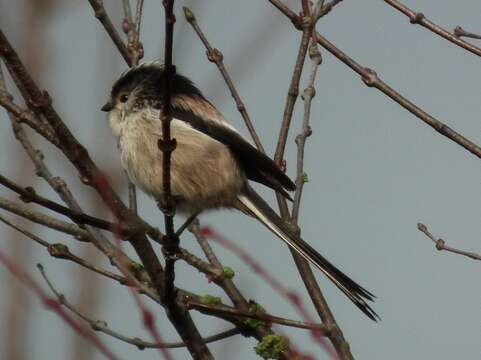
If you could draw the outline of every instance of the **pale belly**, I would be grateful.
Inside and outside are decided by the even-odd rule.
[[[186,213],[190,213],[211,208],[232,206],[245,185],[246,179],[229,149],[219,142],[201,133],[186,126],[178,120],[174,120],[171,125],[172,136],[177,140],[177,146],[172,154],[171,175],[171,190],[176,202],[177,211]],[[157,144],[160,134],[160,123],[145,123],[140,124],[126,124],[119,139],[119,147],[121,155],[121,162],[131,181],[145,192],[159,201],[163,200],[163,155]]]

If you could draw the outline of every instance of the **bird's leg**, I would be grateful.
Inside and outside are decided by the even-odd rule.
[[[183,232],[197,217],[201,212],[200,210],[198,211],[196,211],[190,215],[184,223],[180,226],[176,232],[176,236],[179,237]]]

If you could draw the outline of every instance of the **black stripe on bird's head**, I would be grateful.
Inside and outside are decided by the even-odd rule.
[[[162,99],[164,90],[163,82],[165,81],[166,74],[164,70],[164,65],[158,62],[148,62],[131,68],[123,73],[112,86],[111,95],[111,100],[101,108],[104,111],[110,111],[115,105],[116,101],[122,101],[121,96],[130,96],[131,93],[135,92],[135,97],[144,101],[151,101],[155,103],[160,103]],[[194,84],[191,80],[186,77],[176,73],[173,78],[172,89],[172,97],[179,95],[198,97],[205,99],[200,90]]]

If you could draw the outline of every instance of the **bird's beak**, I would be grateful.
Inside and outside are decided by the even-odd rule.
[[[113,105],[111,101],[109,101],[104,105],[102,106],[101,111],[108,112],[112,110],[114,106]]]

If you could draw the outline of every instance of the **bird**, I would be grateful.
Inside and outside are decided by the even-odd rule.
[[[176,211],[188,216],[212,209],[237,209],[259,221],[297,253],[320,270],[330,280],[370,319],[376,321],[380,318],[367,302],[374,302],[375,296],[342,272],[299,236],[268,204],[250,185],[249,181],[260,183],[290,199],[289,192],[296,189],[295,184],[277,165],[271,158],[259,151],[233,127],[190,79],[175,72],[171,81],[171,136],[176,139],[176,147],[171,156],[171,191],[175,204]],[[110,127],[117,140],[121,163],[130,180],[144,192],[161,203],[163,199],[163,154],[158,147],[158,141],[162,136],[162,124],[160,114],[165,96],[164,85],[167,80],[167,72],[162,62],[154,61],[134,66],[123,72],[113,84],[108,102],[100,109],[106,113]]]

